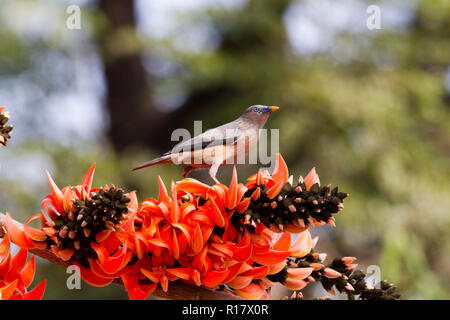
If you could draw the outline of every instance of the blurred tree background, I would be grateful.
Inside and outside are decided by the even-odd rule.
[[[40,210],[40,201],[49,191],[43,170],[48,168],[59,185],[78,184],[91,163],[98,162],[95,185],[114,183],[128,190],[137,189],[139,200],[157,195],[157,174],[167,181],[181,178],[181,167],[165,165],[131,173],[130,168],[170,148],[172,131],[177,128],[193,129],[193,120],[203,120],[203,129],[210,128],[235,119],[251,104],[279,105],[281,109],[268,120],[266,128],[280,128],[280,149],[295,177],[316,166],[323,183],[337,184],[350,195],[344,211],[337,216],[337,229],[325,227],[320,232],[319,250],[334,255],[351,255],[359,258],[360,268],[379,264],[382,277],[398,285],[403,298],[432,299],[450,299],[450,1],[396,0],[374,1],[352,0],[188,0],[118,0],[112,1],[0,0],[0,101],[11,114],[11,122],[15,127],[8,147],[0,150],[0,211],[7,211],[21,221]],[[39,260],[37,279],[49,278],[45,299],[127,298],[121,287],[92,288],[83,282],[81,290],[68,290],[64,284],[68,275],[61,268]],[[81,30],[66,28],[67,7],[73,3],[81,7]],[[381,10],[381,29],[369,30],[366,25],[368,5],[377,4]],[[240,181],[256,171],[257,165],[238,167]],[[228,184],[231,168],[220,168],[218,178]],[[197,172],[192,176],[210,183],[207,173]]]

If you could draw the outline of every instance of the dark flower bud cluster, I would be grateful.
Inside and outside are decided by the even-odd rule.
[[[315,223],[327,223],[333,226],[335,225],[333,216],[344,208],[343,201],[348,195],[347,193],[339,192],[338,187],[331,189],[330,185],[320,187],[318,183],[313,184],[309,189],[301,178],[297,186],[292,186],[288,181],[283,187],[277,196],[268,198],[267,193],[268,189],[263,185],[256,185],[245,193],[245,196],[251,198],[250,204],[246,212],[240,214],[236,212],[232,219],[235,225],[244,223],[250,230],[252,225],[251,220],[257,223],[261,222],[268,228],[275,228],[278,232],[283,231],[284,227],[291,225],[297,228],[304,228]]]
[[[128,204],[130,200],[121,188],[111,187],[106,186],[102,188],[91,197],[84,200],[78,199],[74,200],[74,210],[68,214],[60,217],[54,221],[54,229],[56,230],[57,244],[60,249],[74,249],[73,261],[82,261],[88,258],[95,258],[96,254],[90,245],[94,240],[97,244],[102,241],[109,235],[108,230],[115,231],[121,231],[119,225],[123,223],[128,217]]]
[[[322,264],[323,260],[324,254],[317,254],[312,251],[304,257],[295,259],[289,258],[288,265],[296,267],[313,267],[313,271],[308,279],[309,282],[320,282],[325,290],[332,294],[335,293],[334,288],[342,294],[346,294],[349,300],[397,300],[400,296],[396,291],[396,287],[386,281],[381,281],[378,285],[379,288],[374,288],[367,284],[365,279],[367,275],[362,270],[355,270],[357,265],[351,263],[357,258],[349,257],[335,258],[331,263],[326,266]]]
[[[360,294],[360,299],[363,300],[396,300],[400,298],[400,294],[396,293],[397,288],[393,284],[389,283],[385,280],[384,280],[379,283],[380,288],[364,289]]]
[[[0,106],[0,145],[2,145],[6,146],[7,141],[11,138],[10,133],[13,129],[13,125],[7,125],[8,119],[9,121],[9,116],[8,112],[6,112],[2,113],[2,112],[4,108]]]

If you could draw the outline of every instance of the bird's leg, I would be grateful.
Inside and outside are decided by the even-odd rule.
[[[187,166],[183,169],[182,174],[182,178],[185,179],[190,172],[194,170],[195,170],[195,168],[191,166]]]
[[[216,184],[221,184],[216,177],[217,172],[219,167],[220,167],[220,164],[214,164],[210,167],[209,174],[213,180],[214,180]]]

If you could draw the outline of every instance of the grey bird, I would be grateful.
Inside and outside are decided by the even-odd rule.
[[[233,121],[213,129],[208,130],[203,133],[176,145],[173,149],[150,161],[144,163],[132,169],[132,171],[159,164],[187,164],[182,173],[184,179],[190,171],[202,168],[210,168],[209,173],[211,177],[216,183],[220,183],[216,178],[216,174],[220,165],[235,163],[238,157],[241,159],[247,155],[249,151],[255,148],[259,140],[260,135],[260,131],[264,126],[270,114],[280,108],[273,106],[253,105],[245,110],[245,111],[240,117]]]

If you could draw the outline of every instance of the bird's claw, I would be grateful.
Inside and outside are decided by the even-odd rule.
[[[216,184],[221,184],[219,180],[215,177],[215,175],[210,174],[210,176],[214,181]]]

